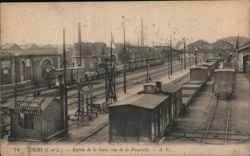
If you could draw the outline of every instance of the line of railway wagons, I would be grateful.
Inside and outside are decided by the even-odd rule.
[[[88,71],[83,67],[70,67],[66,69],[66,76],[67,84],[71,85],[79,81],[86,81],[98,79],[103,78],[105,75],[105,71],[104,64],[100,64],[96,66],[96,70],[94,71]],[[159,57],[155,57],[151,58],[135,59],[127,61],[127,71],[130,72],[141,69],[146,68],[147,68],[148,65],[153,66],[161,65],[165,62],[162,61],[164,60]],[[47,83],[49,87],[58,87],[60,83],[60,79],[62,79],[63,75],[63,69],[56,69],[52,67],[47,67],[44,79],[45,83]],[[123,73],[124,69],[124,65],[117,65],[116,68],[116,72],[115,72],[117,75]]]
[[[172,83],[168,84],[161,84],[161,82],[154,82],[144,85],[143,91],[139,92],[138,94],[134,95],[128,99],[123,100],[109,106],[109,142],[121,143],[122,142],[156,142],[166,134],[174,125],[176,119],[185,113],[185,108],[189,105],[191,101],[206,82],[210,79],[214,72],[219,66],[219,59],[211,59],[206,62],[193,67],[190,70],[190,80],[186,83],[181,86]]]

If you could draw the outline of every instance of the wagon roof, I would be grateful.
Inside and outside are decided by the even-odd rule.
[[[162,85],[162,89],[160,89],[164,92],[171,92],[172,93],[178,91],[180,88],[181,90],[182,85],[178,85],[173,83],[167,83],[169,84],[164,84]]]
[[[193,66],[189,69],[207,69],[208,67],[200,65],[195,66],[197,65]]]
[[[202,62],[201,65],[213,65],[215,63],[213,62]]]
[[[217,69],[213,72],[223,72],[221,71],[230,72],[235,72],[235,70],[231,68],[224,68],[222,69]]]
[[[163,101],[167,99],[168,97],[167,95],[159,94],[136,94],[124,100],[116,102],[108,107],[115,107],[129,105],[133,106],[138,107],[149,109],[153,109],[163,102]]]

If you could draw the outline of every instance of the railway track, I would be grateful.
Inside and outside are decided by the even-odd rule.
[[[145,82],[145,77],[144,75],[140,75],[140,76],[135,77],[128,80],[127,88],[128,86],[128,88],[135,85],[136,84],[140,84]],[[105,92],[104,89],[104,82],[103,85],[99,85],[98,87],[94,87],[93,94],[94,97],[100,98],[104,97]],[[166,70],[159,70],[151,72],[151,76],[154,80],[154,78],[158,78],[162,76],[167,74],[169,72]],[[123,87],[123,81],[119,81],[117,82],[116,83],[116,89],[117,91],[122,89]],[[72,105],[76,105],[77,103],[77,97],[75,97],[75,100],[71,100],[70,104],[69,102],[68,104],[69,106]],[[70,97],[74,98],[74,96],[77,96],[77,92],[76,90],[70,93]],[[177,65],[172,68],[176,71],[179,71],[180,69],[180,65]]]
[[[230,109],[231,101],[226,100],[224,99],[220,99],[216,98],[208,124],[208,125],[204,134],[203,141],[202,139],[202,144],[227,144],[228,142],[229,127],[230,117]],[[220,134],[221,135],[212,135],[213,133],[217,133],[220,132]],[[224,135],[223,133],[221,134],[224,130]]]
[[[68,100],[69,98],[68,109],[70,110],[75,108],[78,100],[77,95],[76,85],[70,87],[68,93]],[[136,84],[145,82],[145,75],[146,75],[145,71],[141,71],[139,75],[132,75],[131,73],[131,77],[128,80],[128,82],[127,87],[129,88]],[[101,98],[105,96],[104,93],[105,95],[104,86],[105,88],[104,81],[103,83],[95,84],[93,92],[93,96],[98,97],[96,98]],[[160,68],[159,67],[156,69],[151,69],[150,72],[151,77],[154,78],[161,77],[159,76],[165,75],[168,73],[167,68],[169,68],[165,66]],[[46,96],[59,97],[60,94],[58,89],[51,89],[47,90],[45,89],[41,96]],[[117,81],[117,83],[116,88],[117,86],[117,90],[121,90],[123,87],[123,81],[122,77],[121,77],[116,78],[121,80]],[[176,62],[173,67],[173,70],[176,71],[181,70],[181,65]],[[24,95],[23,94],[32,96],[32,94],[24,94],[27,92],[21,92],[20,95]],[[13,99],[9,99],[9,104],[13,103],[14,99],[12,98]]]
[[[84,143],[84,142],[91,143],[95,143],[97,144],[103,142],[103,141],[108,139],[108,130],[109,122],[106,123],[98,128],[94,131],[91,133],[90,133],[86,136],[84,136],[80,138],[73,143],[77,144]]]
[[[47,85],[43,85],[38,87],[31,84],[29,84],[27,85],[17,86],[17,95],[22,95],[31,94],[35,92],[35,91],[39,91],[42,92],[42,96],[59,96],[58,89],[48,89]],[[1,98],[4,99],[10,99],[14,97],[14,91],[13,87],[9,89],[2,89]],[[132,71],[127,73],[127,77],[128,76],[132,75],[131,76],[135,73],[138,72],[142,74],[143,73],[147,70],[144,68],[145,69],[140,69],[136,71]],[[156,66],[154,66],[149,69],[151,70],[155,70],[157,71],[161,69],[163,67]],[[89,80],[87,81],[82,82],[82,86],[86,86],[86,85],[91,83],[93,81]],[[77,84],[76,84],[69,86],[69,90],[74,90],[77,86]],[[94,80],[97,81],[102,81],[102,79],[98,80]],[[118,76],[118,78],[121,77],[123,76]]]

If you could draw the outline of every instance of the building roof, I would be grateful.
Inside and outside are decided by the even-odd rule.
[[[45,110],[50,103],[52,103],[53,100],[58,100],[58,99],[50,97],[40,97],[24,96],[18,96],[16,101],[17,103],[16,102],[16,107],[14,108],[10,108],[13,109],[23,111],[32,111],[36,110],[37,111],[41,111]]]
[[[245,45],[239,48],[238,51],[240,52],[245,50],[249,50],[250,48],[250,44],[246,44],[248,45]]]
[[[218,40],[214,43],[213,44],[214,48],[217,49],[215,48],[224,49],[233,49],[233,44],[230,43],[226,41],[222,40]]]
[[[1,60],[3,58],[9,58],[13,56],[13,54],[5,52],[1,52],[1,49],[0,51],[0,56]]]
[[[0,54],[5,53],[11,55],[16,55],[20,56],[27,55],[60,55],[57,51],[56,49],[22,49],[8,50],[4,50],[0,49]]]
[[[161,90],[164,92],[168,92],[173,93],[179,90],[179,88],[180,90],[182,86],[177,84],[171,83],[167,83],[169,84],[163,84]]]
[[[221,69],[217,69],[213,72],[223,72],[221,71],[230,72],[235,72],[235,70],[231,68],[223,68]]]
[[[8,50],[16,50],[21,49],[20,46],[16,45],[18,44],[12,43],[8,43],[1,45],[1,49]]]
[[[136,94],[124,100],[116,102],[108,107],[114,107],[130,105],[133,106],[148,109],[154,109],[156,107],[168,98],[168,96],[167,95],[159,94]]]

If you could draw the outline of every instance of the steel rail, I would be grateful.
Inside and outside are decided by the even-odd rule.
[[[205,135],[204,135],[203,139],[202,144],[206,144],[205,143],[208,133],[211,123],[214,117],[215,111],[216,108],[218,103],[218,99],[216,97],[215,101],[216,100],[212,111],[208,125],[206,129]]]

